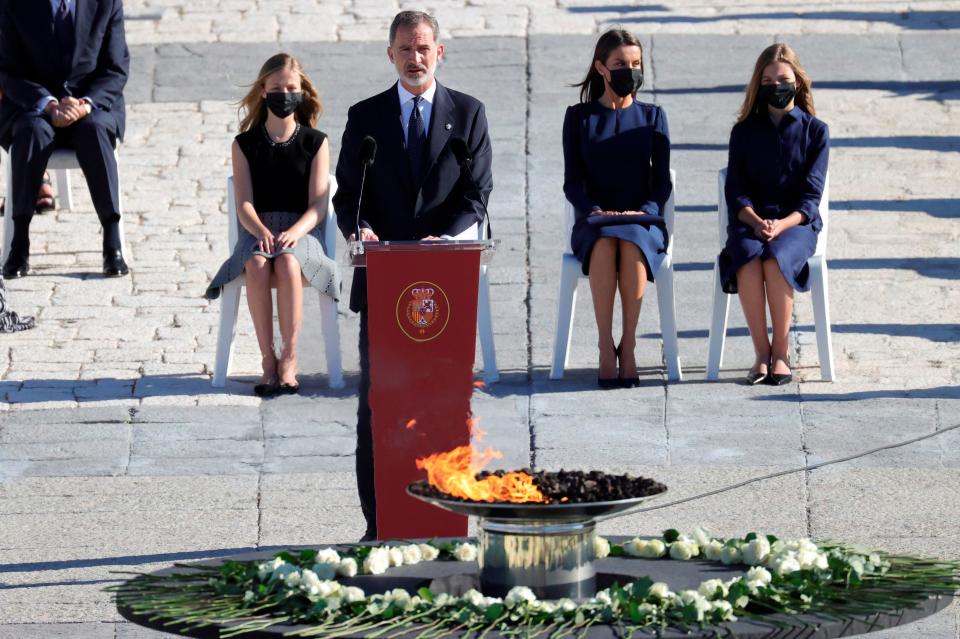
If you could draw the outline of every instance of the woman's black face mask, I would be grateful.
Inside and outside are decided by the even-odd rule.
[[[624,98],[634,93],[639,89],[643,82],[643,71],[639,68],[620,68],[616,69],[608,69],[610,76],[609,84],[611,88],[619,97]]]
[[[302,92],[294,92],[290,93],[284,92],[270,92],[266,94],[266,104],[269,110],[279,118],[285,118],[296,111],[303,100],[303,96]]]

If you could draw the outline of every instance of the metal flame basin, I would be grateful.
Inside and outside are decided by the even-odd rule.
[[[515,586],[529,587],[539,599],[569,598],[580,601],[596,594],[595,547],[595,527],[598,520],[627,514],[652,498],[662,496],[666,491],[650,496],[616,501],[585,503],[519,504],[474,502],[420,495],[407,488],[411,496],[446,510],[478,518],[479,563],[481,591],[488,596],[502,597]]]

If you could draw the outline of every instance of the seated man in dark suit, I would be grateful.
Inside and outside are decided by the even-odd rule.
[[[492,187],[491,167],[492,153],[483,104],[471,96],[445,88],[433,79],[437,64],[443,53],[437,21],[427,13],[405,10],[396,16],[390,28],[388,56],[400,76],[398,82],[382,93],[355,104],[349,110],[336,171],[338,188],[333,201],[342,233],[349,237],[355,235],[359,205],[359,226],[363,241],[437,239],[456,236],[484,220],[484,204]],[[376,538],[376,529],[371,418],[368,400],[369,368],[365,269],[355,269],[349,308],[360,313],[360,339],[361,379],[359,392],[357,461],[358,489],[367,526],[366,539]],[[377,140],[376,162],[367,170],[361,202],[360,144],[367,135]],[[448,142],[455,137],[464,140],[474,161],[468,167],[482,195],[458,164]]]
[[[128,76],[129,56],[124,34],[122,0],[0,0],[0,83],[5,93],[0,108],[0,144],[9,150],[14,179],[13,201],[7,204],[7,214],[12,214],[15,230],[10,255],[4,256],[3,277],[14,278],[29,274],[29,226],[48,159],[57,147],[74,148],[103,229],[103,271],[105,276],[121,276],[130,272],[121,253],[118,176],[114,150],[117,139],[122,139],[125,122],[123,91]]]

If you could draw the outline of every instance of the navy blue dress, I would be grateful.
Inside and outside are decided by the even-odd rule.
[[[779,125],[775,125],[767,113],[757,114],[734,126],[731,133],[725,194],[729,218],[727,242],[719,257],[722,288],[727,293],[737,293],[736,272],[753,259],[776,259],[782,273],[793,289],[803,292],[809,290],[807,261],[815,252],[818,235],[822,227],[819,208],[828,167],[829,131],[825,123],[796,106],[783,117]],[[737,218],[738,212],[745,207],[751,207],[762,219],[782,219],[797,211],[805,214],[804,222],[785,231],[772,241],[765,242],[757,237],[752,229]]]
[[[614,237],[632,242],[641,250],[648,267],[648,277],[652,281],[664,258],[666,243],[665,231],[659,227],[631,224],[597,226],[586,222],[592,211],[637,211],[661,216],[672,189],[669,177],[670,142],[666,115],[659,106],[634,101],[629,107],[621,110],[608,109],[598,101],[568,106],[563,127],[563,145],[565,164],[564,194],[577,211],[571,237],[571,249],[581,263],[584,274],[588,274],[590,256],[594,243],[601,237]]]

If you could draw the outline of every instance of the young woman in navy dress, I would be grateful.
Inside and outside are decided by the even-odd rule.
[[[598,385],[603,388],[639,385],[635,358],[636,332],[646,281],[652,281],[662,262],[667,242],[662,226],[641,222],[641,215],[661,215],[671,190],[669,171],[670,143],[666,116],[661,107],[636,101],[635,95],[643,80],[643,52],[639,40],[627,30],[611,29],[599,38],[587,76],[580,86],[581,102],[567,109],[563,131],[565,170],[564,193],[577,212],[570,240],[572,248],[589,278],[598,332],[599,364]],[[614,297],[619,289],[622,307],[622,335],[618,345],[613,338]]]
[[[739,295],[757,357],[745,381],[751,385],[763,382],[780,385],[792,381],[787,342],[795,291],[809,290],[807,260],[814,254],[822,221],[818,213],[828,168],[829,134],[827,125],[816,118],[810,80],[792,49],[784,44],[773,44],[759,56],[737,122],[731,133],[725,195],[729,214],[728,239],[719,259],[723,291]],[[767,338],[766,306],[771,310],[772,341]]]

